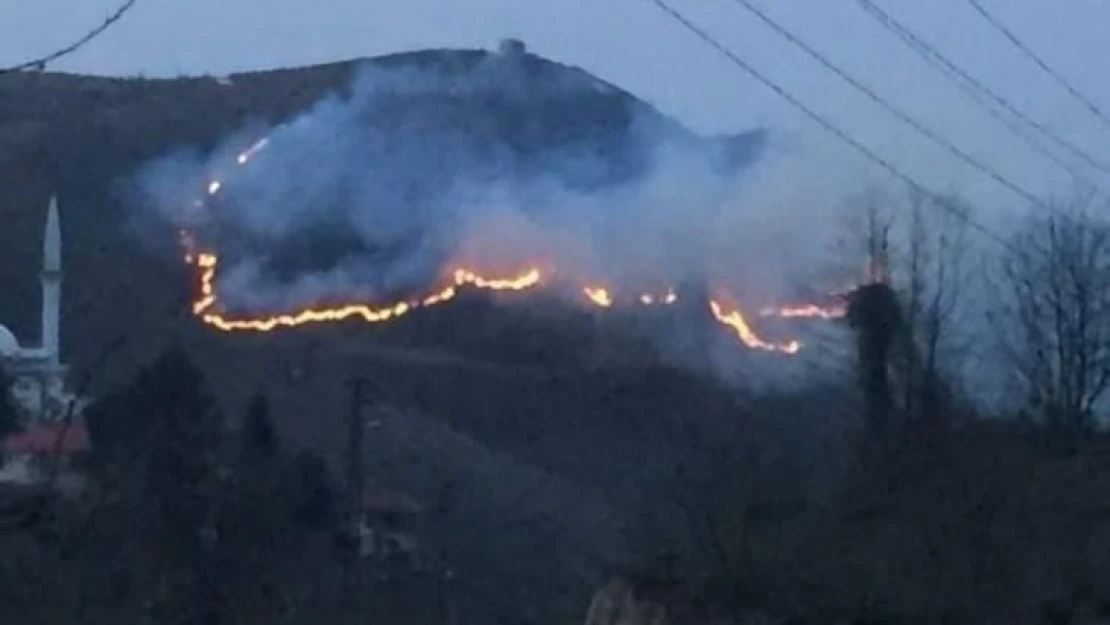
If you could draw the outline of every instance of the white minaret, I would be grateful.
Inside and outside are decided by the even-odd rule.
[[[54,368],[60,365],[60,309],[62,269],[61,231],[56,197],[52,196],[49,205],[43,243],[43,263],[41,279],[42,289],[41,331],[41,346],[45,356]]]

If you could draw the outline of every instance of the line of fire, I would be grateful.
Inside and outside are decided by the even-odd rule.
[[[560,275],[558,267],[527,266],[506,273],[488,274],[463,265],[450,268],[437,285],[423,293],[379,303],[353,302],[332,302],[278,313],[230,314],[223,306],[218,296],[220,256],[216,249],[202,245],[192,231],[182,229],[179,234],[186,264],[195,268],[197,295],[192,304],[192,313],[210,327],[227,332],[266,332],[312,324],[357,320],[369,323],[387,322],[417,311],[446,304],[467,290],[509,293],[521,293],[553,288],[572,290],[582,303],[600,310],[667,307],[706,312],[748,349],[793,356],[802,350],[803,344],[798,339],[774,340],[761,336],[735,297],[693,283],[683,288],[668,285],[651,290],[624,291],[611,285]],[[846,310],[843,295],[830,294],[828,301],[762,306],[757,315],[765,318],[830,320],[845,317]],[[269,145],[269,138],[263,137],[235,157],[236,166],[245,166]],[[194,208],[203,210],[224,189],[225,181],[214,177],[206,183],[205,199],[196,201]]]

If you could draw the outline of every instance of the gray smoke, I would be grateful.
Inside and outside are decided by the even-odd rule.
[[[279,310],[354,297],[376,299],[426,290],[449,268],[461,262],[494,273],[512,271],[539,259],[569,279],[648,289],[708,271],[707,254],[722,237],[718,225],[723,210],[734,210],[742,194],[743,171],[721,164],[729,142],[696,138],[617,90],[579,71],[564,69],[536,77],[535,57],[513,59],[491,56],[467,70],[363,68],[345,93],[329,95],[303,114],[267,131],[268,145],[242,167],[234,159],[253,139],[235,136],[208,155],[179,151],[146,166],[136,177],[145,201],[176,225],[188,228],[221,253],[220,297],[227,306],[244,310]],[[209,178],[221,179],[220,192],[199,204]],[[762,135],[745,137],[749,161],[761,149]]]
[[[766,166],[769,149],[764,131],[719,138],[698,137],[619,90],[586,74],[531,57],[488,56],[464,69],[363,67],[343,93],[333,93],[288,122],[261,132],[242,132],[207,154],[182,150],[147,165],[135,176],[146,208],[195,233],[203,246],[220,252],[220,304],[234,312],[283,312],[328,302],[385,301],[427,293],[459,264],[502,277],[537,262],[567,284],[601,283],[631,295],[675,285],[704,283],[727,291],[750,312],[767,302],[796,295],[792,287],[811,279],[808,270],[827,252],[828,216],[813,212],[824,199],[789,162]],[[262,135],[268,146],[240,167],[235,158]],[[205,199],[204,188],[213,177],[223,184],[216,195]],[[581,292],[573,288],[574,302],[581,303]]]

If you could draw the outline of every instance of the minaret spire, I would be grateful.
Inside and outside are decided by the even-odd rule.
[[[44,354],[54,366],[60,363],[60,342],[59,337],[62,270],[61,238],[60,221],[56,197],[52,195],[48,209],[43,242],[43,263],[41,279],[42,285],[41,344]]]

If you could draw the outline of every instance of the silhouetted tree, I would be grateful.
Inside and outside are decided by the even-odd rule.
[[[1096,215],[1105,215],[1106,206],[1092,208],[1093,197],[1080,196],[1059,207],[1058,215],[1031,217],[1015,235],[1004,263],[1004,332],[1001,338],[1010,364],[1024,387],[1029,412],[1052,427],[1072,431],[1086,430],[1094,422],[1096,406],[1110,388],[1110,222]]]
[[[850,297],[848,313],[849,320],[856,334],[859,377],[866,405],[865,410],[866,425],[871,438],[882,445],[887,443],[891,434],[891,419],[894,406],[889,377],[891,353],[902,327],[901,311],[896,295],[889,286],[880,281],[857,288]]]
[[[971,336],[957,322],[966,304],[970,263],[966,205],[956,197],[935,197],[910,188],[906,200],[874,189],[853,200],[849,234],[852,245],[847,252],[853,260],[865,255],[868,263],[862,283],[848,298],[848,320],[857,338],[857,363],[866,409],[866,421],[872,440],[933,445],[947,428],[956,399],[954,383],[972,350]]]
[[[143,538],[155,582],[156,610],[183,622],[210,621],[210,616],[218,611],[211,583],[201,583],[214,576],[213,555],[217,547],[215,531],[223,487],[219,453],[223,431],[223,418],[206,390],[203,374],[181,347],[173,346],[140,372],[136,379],[126,388],[91,406],[86,416],[94,443],[103,447],[98,450],[97,470],[106,487],[116,491],[120,502],[120,522],[133,525],[132,541]]]
[[[932,198],[913,188],[909,195],[910,222],[899,268],[904,277],[896,285],[904,312],[903,344],[895,360],[897,372],[902,380],[902,408],[909,418],[928,426],[942,426],[951,404],[952,397],[949,381],[958,374],[968,355],[969,345],[957,322],[970,280],[970,258],[967,220],[968,208],[957,198]]]
[[[266,615],[277,618],[271,611],[276,605],[277,590],[288,571],[285,563],[296,550],[298,537],[293,534],[292,519],[289,509],[290,490],[279,449],[278,434],[270,415],[269,403],[262,393],[255,393],[248,402],[245,416],[238,437],[239,449],[232,480],[224,492],[220,528],[221,544],[220,555],[221,585],[226,593],[236,597],[237,607],[258,616]]]
[[[900,310],[898,324],[889,328],[891,333],[886,365],[891,408],[900,414],[901,426],[915,426],[914,431],[939,431],[952,401],[951,382],[960,372],[971,350],[971,341],[957,321],[965,303],[970,275],[967,215],[970,209],[957,197],[933,197],[911,188],[904,199],[872,189],[851,202],[851,220],[847,223],[851,247],[846,252],[855,263],[862,253],[868,260],[863,283],[884,283],[893,297],[888,303],[897,304]]]

